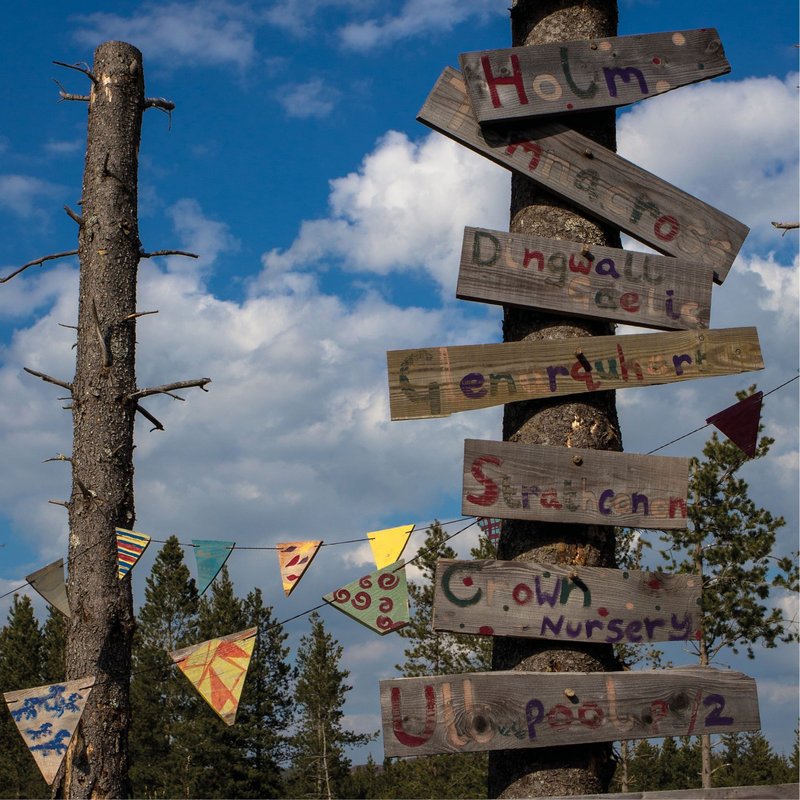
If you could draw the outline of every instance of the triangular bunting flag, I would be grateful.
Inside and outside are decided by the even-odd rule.
[[[50,604],[67,617],[71,616],[66,590],[64,578],[63,559],[60,559],[27,576],[26,581]]]
[[[234,724],[243,686],[256,641],[257,627],[187,647],[170,653],[172,659],[211,707],[228,726]]]
[[[367,533],[376,565],[379,570],[399,560],[414,528],[412,524]]]
[[[53,782],[66,753],[69,743],[82,714],[95,681],[93,676],[63,683],[4,693],[4,697],[15,723],[43,776],[48,785]]]
[[[198,592],[201,596],[217,576],[233,550],[236,542],[213,540],[199,540],[193,539],[192,543],[194,547],[197,566],[197,580]]]
[[[496,543],[500,536],[502,521],[500,518],[481,518],[477,518],[477,522],[481,530],[491,543]]]
[[[121,528],[116,528],[117,548],[118,578],[123,579],[131,570],[145,551],[151,540],[149,535]]]
[[[322,545],[322,540],[308,541],[282,543],[277,544],[279,564],[284,593],[288,597],[294,589]]]
[[[762,403],[763,393],[760,391],[719,412],[706,419],[706,423],[713,425],[751,458],[755,455]]]
[[[368,627],[382,635],[406,626],[409,622],[408,594],[404,563],[399,561],[359,579],[337,590],[323,596],[324,600]]]

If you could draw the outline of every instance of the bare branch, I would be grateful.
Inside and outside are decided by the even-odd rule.
[[[68,216],[80,226],[84,225],[83,224],[83,220],[82,216],[73,211],[69,206],[65,205],[64,209]]]
[[[92,308],[95,330],[96,335],[101,349],[102,359],[102,366],[106,368],[110,367],[111,361],[107,346],[102,331],[94,297],[92,299]]]
[[[63,462],[67,462],[72,463],[72,458],[60,453],[53,457],[45,460],[41,463],[57,462],[55,461]]]
[[[140,258],[148,258],[163,256],[169,256],[174,255],[183,256],[196,259],[200,256],[194,253],[178,250],[161,250],[148,253],[140,250]]]
[[[69,503],[64,501],[52,500],[48,500],[48,503],[55,505],[63,506],[65,508],[69,510]]]
[[[88,500],[96,497],[96,493],[88,489],[85,485],[78,477],[73,474],[73,478],[79,489],[84,498]]]
[[[151,432],[158,430],[165,431],[164,427],[162,423],[139,404],[137,402],[136,410],[144,416],[147,420],[151,422],[154,426],[151,430]]]
[[[69,325],[61,323],[58,323],[59,326],[62,327],[70,329],[78,330],[78,326]]]
[[[138,312],[130,314],[123,318],[124,321],[136,319],[143,316],[156,314],[160,312],[157,310],[150,311]]]
[[[168,394],[175,390],[197,387],[204,391],[208,391],[205,387],[212,380],[209,378],[198,379],[176,382],[160,386],[141,389],[129,395],[127,399],[137,401],[142,398],[157,394]]]
[[[26,367],[23,367],[24,371],[46,382],[48,382],[66,389],[71,393],[73,392],[73,388],[72,384],[60,380],[48,375]]]
[[[779,222],[773,221],[771,224],[777,229],[782,229],[783,231],[782,237],[783,235],[784,237],[787,231],[795,229],[800,228],[800,222]]]
[[[59,87],[59,96],[61,101],[74,101],[89,102],[90,98],[89,96],[73,94],[66,91],[63,85],[55,79],[52,79],[55,84]]]
[[[28,268],[34,266],[42,264],[47,261],[71,256],[78,255],[78,250],[72,250],[59,253],[48,255],[29,262],[24,265],[4,278],[0,278],[0,284],[5,283]]]
[[[60,66],[78,71],[86,75],[95,85],[99,82],[96,77],[85,62],[79,62],[75,64],[70,64],[63,62],[54,60],[52,63]]]
[[[145,98],[144,104],[144,108],[157,108],[167,113],[172,112],[175,108],[175,103],[164,98]]]

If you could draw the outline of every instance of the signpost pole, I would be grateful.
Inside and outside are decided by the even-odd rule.
[[[614,771],[611,743],[594,743],[525,750],[496,750],[489,753],[488,796],[512,798],[606,792]],[[589,395],[522,402],[505,406],[502,439],[534,444],[613,450],[623,449],[613,392],[599,392]],[[570,566],[614,566],[614,533],[612,527],[593,525],[579,526],[506,519],[499,543],[499,559],[533,561]],[[511,11],[513,46],[613,36],[617,33],[617,0],[514,0]],[[620,231],[587,218],[573,207],[538,188],[523,175],[512,174],[510,232],[620,248]],[[611,645],[503,637],[494,639],[493,669],[532,672],[599,672],[620,670]],[[613,334],[613,324],[603,320],[573,319],[508,306],[504,310],[503,341],[540,340]],[[613,109],[588,113],[570,121],[581,134],[615,150],[615,125]]]

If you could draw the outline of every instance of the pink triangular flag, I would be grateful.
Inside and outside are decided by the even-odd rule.
[[[755,455],[762,403],[763,393],[760,391],[719,412],[706,419],[706,424],[711,424],[718,428],[722,433],[751,458]]]

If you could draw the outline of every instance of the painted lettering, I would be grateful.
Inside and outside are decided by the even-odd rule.
[[[518,148],[522,148],[523,151],[531,155],[531,158],[527,168],[530,171],[534,171],[539,164],[542,154],[542,150],[541,146],[534,142],[526,141],[520,141],[509,144],[505,151],[507,155],[513,156]]]
[[[474,564],[464,563],[455,563],[447,568],[442,576],[441,584],[443,592],[448,601],[459,607],[465,608],[476,604],[481,601],[482,593],[482,589],[476,588],[475,592],[468,598],[458,597],[451,588],[451,580],[456,573],[473,569],[480,572],[481,568],[479,563]],[[466,585],[466,579],[464,579],[464,585]]]
[[[488,56],[484,56],[480,59],[486,81],[489,88],[491,100],[495,108],[502,106],[496,87],[499,85],[513,85],[516,89],[519,102],[522,106],[528,104],[528,99],[524,89],[523,78],[519,63],[518,56],[512,54],[510,58],[512,73],[508,75],[495,76],[492,70],[490,60]]]
[[[502,466],[502,461],[499,457],[492,455],[483,455],[474,459],[471,469],[472,476],[485,487],[482,495],[467,495],[467,501],[480,506],[488,506],[494,504],[497,500],[499,496],[499,488],[495,482],[484,475],[481,468],[483,464],[491,464],[498,467]]]
[[[585,99],[592,98],[596,93],[598,88],[596,83],[593,79],[587,88],[583,89],[577,86],[572,75],[569,60],[569,53],[567,47],[560,47],[560,60],[565,79],[572,92],[578,97]]]
[[[476,230],[474,234],[472,257],[474,262],[479,265],[485,266],[494,265],[497,261],[501,248],[499,239],[491,234],[481,231]],[[491,256],[484,255],[484,243],[492,248],[492,252]]]
[[[616,83],[617,79],[621,79],[625,83],[629,83],[635,77],[639,84],[639,89],[642,94],[648,94],[649,90],[643,73],[639,69],[634,67],[618,68],[612,68],[604,67],[603,72],[610,97],[617,97],[617,87]]]
[[[436,723],[436,703],[434,687],[430,685],[425,685],[424,689],[426,713],[425,727],[420,735],[411,734],[405,731],[401,707],[401,691],[399,687],[392,687],[390,694],[393,731],[396,738],[403,744],[410,747],[417,747],[426,743],[433,735]]]
[[[487,396],[487,389],[483,388],[485,381],[484,377],[481,373],[473,372],[464,376],[459,383],[459,387],[463,395],[470,399],[479,399]]]

